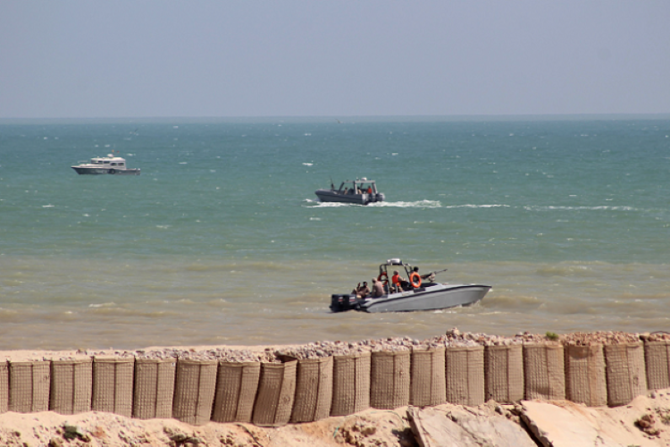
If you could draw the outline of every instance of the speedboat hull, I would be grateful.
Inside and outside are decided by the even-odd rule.
[[[371,313],[384,312],[400,312],[436,310],[460,306],[467,306],[482,300],[492,287],[484,285],[457,285],[435,284],[430,286],[392,294],[378,298],[357,299],[352,295],[333,295],[331,299],[331,309],[334,313],[352,309]]]

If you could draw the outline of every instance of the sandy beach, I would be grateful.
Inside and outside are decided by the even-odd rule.
[[[29,414],[7,413],[0,415],[0,444],[6,447],[65,447],[119,447],[138,446],[167,447],[224,446],[247,447],[292,447],[297,446],[328,447],[341,446],[374,447],[412,447],[421,445],[413,433],[407,414],[407,406],[392,410],[369,410],[347,417],[331,417],[317,422],[285,426],[278,428],[264,428],[242,423],[224,424],[211,422],[197,427],[170,419],[138,420],[107,413],[91,412],[66,416],[51,412]],[[670,409],[670,390],[663,390],[639,397],[626,406],[614,408],[590,408],[564,401],[547,403],[541,410],[551,417],[553,411],[573,410],[571,414],[580,414],[610,436],[619,436],[620,444],[605,443],[601,445],[670,446],[670,427],[667,419]],[[451,414],[465,411],[485,419],[506,418],[526,430],[518,415],[523,405],[498,405],[494,401],[478,407],[464,407],[446,404],[435,407],[435,411]],[[646,434],[636,424],[643,416],[653,414],[655,422],[652,431],[659,430],[655,435]],[[549,445],[575,445],[556,442]],[[500,439],[497,443],[486,445],[504,445]],[[571,427],[563,427],[568,434]]]

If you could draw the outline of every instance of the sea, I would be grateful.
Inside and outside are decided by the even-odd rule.
[[[422,339],[443,334],[450,329],[501,335],[605,330],[636,332],[670,331],[670,116],[559,116],[551,117],[396,117],[49,120],[0,120],[0,349],[137,349],[152,346],[257,345],[407,337]],[[330,294],[350,292],[359,282],[377,277],[379,264],[396,257],[427,271],[448,269],[437,277],[440,282],[489,284],[493,289],[476,305],[436,311],[370,314],[359,312],[330,313]],[[386,201],[366,206],[320,203],[313,191],[362,177],[375,180]],[[141,168],[140,176],[78,175],[70,166],[106,154],[122,155],[130,168]]]

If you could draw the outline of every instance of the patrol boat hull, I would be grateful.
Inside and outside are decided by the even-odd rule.
[[[344,194],[334,190],[321,189],[314,192],[321,202],[330,202],[349,203],[362,205],[366,205],[369,203],[384,201],[384,197],[382,193],[372,194],[365,193],[361,194]]]

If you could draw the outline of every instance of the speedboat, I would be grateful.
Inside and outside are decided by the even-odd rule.
[[[140,175],[140,169],[129,169],[127,168],[125,159],[109,153],[106,157],[96,157],[91,159],[90,163],[82,163],[72,167],[79,175],[86,174],[92,175],[109,174],[121,174]]]
[[[385,198],[384,194],[377,191],[375,180],[369,180],[366,178],[360,178],[352,181],[348,180],[341,183],[340,187],[336,190],[331,180],[331,185],[330,189],[320,189],[314,192],[321,202],[332,202],[349,203],[363,205],[374,202],[382,202]]]
[[[369,296],[360,297],[354,292],[347,294],[332,294],[330,309],[334,312],[353,310],[369,312],[399,312],[437,310],[459,306],[467,306],[482,300],[492,286],[475,284],[451,284],[434,282],[435,275],[447,270],[434,271],[421,275],[417,269],[395,257],[380,265],[377,280],[383,284],[384,292],[382,296],[376,297]],[[404,270],[407,280],[395,280],[396,275],[391,276],[389,270],[398,271]]]

